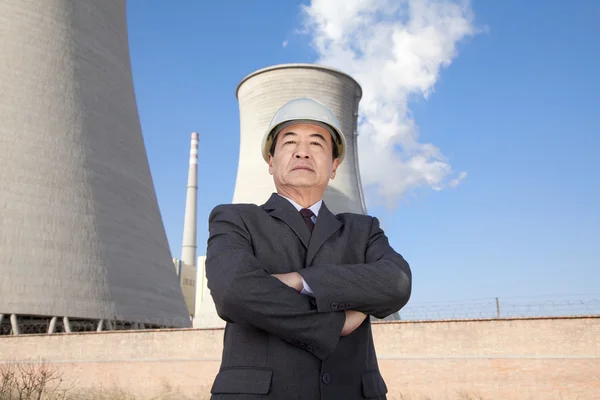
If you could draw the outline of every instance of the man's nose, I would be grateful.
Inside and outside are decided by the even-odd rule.
[[[308,146],[306,144],[302,143],[301,143],[297,146],[295,154],[296,159],[297,158],[302,158],[306,159],[310,158],[310,154],[308,150]]]
[[[295,158],[302,159],[308,159],[310,158],[310,154],[308,152],[301,150],[297,150],[295,154]]]

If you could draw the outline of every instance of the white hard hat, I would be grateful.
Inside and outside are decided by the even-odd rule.
[[[312,123],[322,126],[330,132],[332,136],[334,144],[337,148],[338,157],[341,163],[344,159],[346,148],[346,140],[335,115],[327,106],[311,98],[298,98],[285,103],[275,114],[271,121],[262,141],[262,153],[264,160],[268,162],[268,156],[270,152],[274,138],[284,126],[288,126],[290,122],[303,123]]]

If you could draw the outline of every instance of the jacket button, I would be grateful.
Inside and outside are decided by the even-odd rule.
[[[306,345],[306,350],[310,352],[314,352],[314,348],[312,346],[308,345],[307,347]]]
[[[338,308],[338,303],[334,302],[331,303],[331,307],[333,310],[337,310]]]
[[[322,380],[325,384],[329,384],[331,379],[330,380],[330,375],[328,373],[324,373],[322,376]]]

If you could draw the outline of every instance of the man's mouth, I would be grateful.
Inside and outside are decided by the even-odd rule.
[[[312,171],[314,170],[310,167],[305,165],[296,165],[298,166],[294,166],[292,170],[305,170]]]

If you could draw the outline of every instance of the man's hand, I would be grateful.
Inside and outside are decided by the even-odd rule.
[[[304,287],[302,280],[302,278],[300,274],[296,272],[290,272],[292,273],[278,274],[273,274],[272,276],[278,279],[283,283],[300,293]]]
[[[367,315],[359,311],[351,310],[345,310],[346,320],[342,329],[341,336],[346,336],[350,334],[360,326],[363,322],[366,319]]]
[[[340,336],[346,336],[352,333],[361,325],[366,318],[368,314],[353,310],[344,310],[346,319]],[[292,273],[278,274],[272,274],[272,276],[278,279],[283,283],[301,293],[304,286],[301,275],[296,272],[290,272]]]

